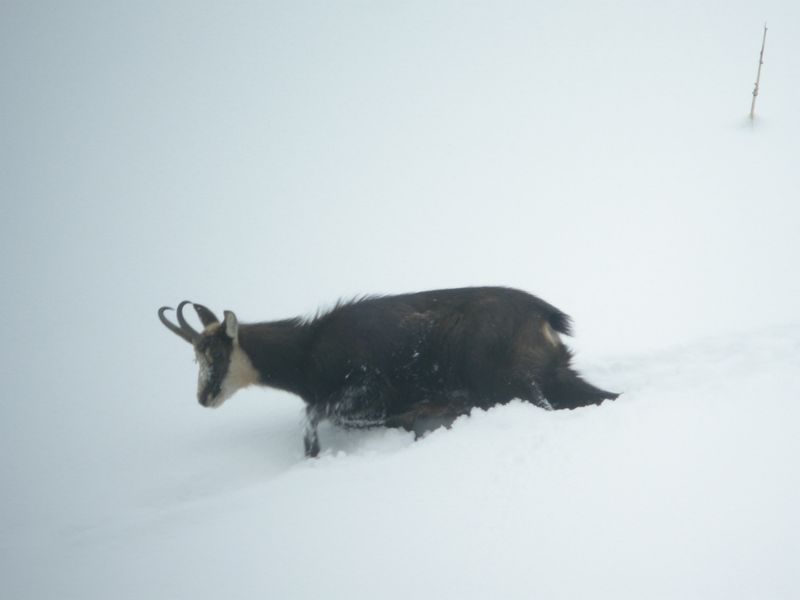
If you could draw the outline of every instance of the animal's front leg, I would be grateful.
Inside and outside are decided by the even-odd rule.
[[[308,406],[306,410],[306,421],[304,437],[305,457],[317,457],[320,451],[320,447],[317,428],[320,418],[317,410],[313,406]]]

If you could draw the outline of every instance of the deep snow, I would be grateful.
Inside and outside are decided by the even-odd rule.
[[[87,2],[4,2],[0,8],[0,168],[4,410],[0,430],[0,596],[12,598],[427,597],[792,598],[798,596],[798,362],[800,355],[797,141],[800,137],[800,2],[521,2],[289,3]],[[302,407],[297,399],[275,392],[248,389],[217,411],[201,410],[193,396],[197,373],[188,347],[158,324],[156,308],[188,298],[249,321],[303,315],[352,295],[493,284],[524,288],[563,309],[575,319],[577,366],[592,382],[624,393],[617,402],[574,412],[547,413],[521,403],[477,413],[416,443],[405,432],[322,430],[324,455],[313,462],[302,458]],[[764,19],[770,24],[756,122],[746,121]]]
[[[588,373],[627,392],[617,402],[581,410],[550,413],[519,402],[459,419],[450,431],[439,430],[414,443],[410,434],[388,429],[365,432],[323,431],[324,454],[317,461],[302,458],[299,403],[246,398],[218,428],[148,449],[135,459],[155,468],[124,498],[33,543],[18,533],[15,544],[4,543],[4,563],[9,566],[10,597],[59,598],[225,597],[334,598],[373,597],[552,597],[789,598],[797,592],[796,559],[800,552],[796,506],[800,500],[800,474],[795,467],[800,448],[796,427],[800,413],[800,326],[709,340],[628,360],[608,361]],[[170,466],[157,468],[159,454]]]

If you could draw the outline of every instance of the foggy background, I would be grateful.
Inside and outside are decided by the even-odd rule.
[[[800,284],[797,276],[800,104],[800,5],[796,2],[564,2],[1,2],[0,7],[0,243],[2,274],[4,414],[0,422],[1,579],[11,578],[19,598],[55,567],[81,532],[119,527],[120,517],[285,472],[300,460],[300,401],[272,391],[247,391],[220,412],[202,411],[194,400],[196,371],[189,348],[157,322],[156,308],[190,298],[219,312],[230,308],[245,322],[312,314],[344,297],[471,285],[508,285],[538,294],[575,318],[577,366],[611,389],[629,381],[617,367],[700,340],[797,326]],[[755,124],[747,120],[764,20],[770,26]],[[265,439],[285,445],[286,454],[270,462]],[[82,598],[91,584],[67,574]],[[285,420],[265,418],[267,405]],[[394,443],[392,431],[374,443]],[[139,517],[121,519],[134,530]]]

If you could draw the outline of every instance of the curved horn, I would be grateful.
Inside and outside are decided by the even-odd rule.
[[[176,311],[178,323],[183,331],[188,336],[190,343],[194,344],[196,340],[200,338],[200,334],[190,326],[183,316],[183,308],[188,304],[192,303],[186,299],[179,304]]]
[[[168,310],[174,310],[170,307],[165,306],[158,309],[158,315],[161,322],[171,331],[183,339],[193,345],[193,341],[189,334],[171,322],[165,317],[164,313]]]
[[[212,311],[211,311],[206,307],[202,305],[194,303],[193,306],[205,328],[213,324],[219,323],[219,321]]]

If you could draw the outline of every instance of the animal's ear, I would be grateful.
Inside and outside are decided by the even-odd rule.
[[[237,318],[233,312],[225,310],[224,313],[224,321],[225,331],[227,336],[232,339],[236,339],[238,332],[238,322]]]

